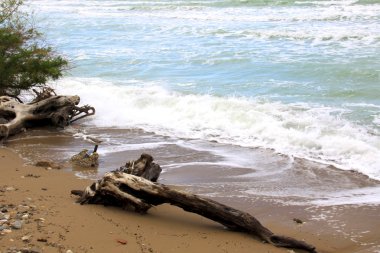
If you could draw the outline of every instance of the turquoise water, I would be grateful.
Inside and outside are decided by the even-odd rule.
[[[75,93],[80,95],[84,103],[89,103],[97,107],[97,117],[85,123],[104,127],[141,128],[158,134],[220,142],[250,148],[260,147],[273,149],[282,154],[304,158],[334,165],[342,169],[359,171],[373,178],[380,179],[380,1],[363,0],[285,1],[181,0],[177,1],[151,0],[142,1],[74,0],[30,0],[28,8],[33,9],[48,42],[72,60],[72,68],[65,78],[53,84],[62,93]]]

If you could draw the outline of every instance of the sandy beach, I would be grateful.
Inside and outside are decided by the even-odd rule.
[[[0,252],[18,252],[23,249],[33,250],[25,252],[80,252],[232,252],[294,252],[287,249],[279,248],[260,242],[257,238],[241,233],[226,230],[221,225],[194,214],[187,213],[178,208],[166,205],[154,208],[145,216],[112,207],[89,205],[82,206],[75,203],[76,197],[69,194],[72,189],[83,189],[93,181],[76,177],[71,169],[49,170],[25,164],[34,162],[24,160],[11,149],[4,147],[0,150],[0,167],[2,175],[0,179],[0,207],[4,217],[0,239]],[[236,198],[215,196],[213,199],[250,213],[274,232],[304,240],[317,247],[318,252],[376,252],[380,243],[378,236],[380,223],[378,206],[310,206],[282,205],[264,198],[256,197],[249,203]],[[164,182],[177,176],[167,173]],[[301,225],[292,220],[298,218],[306,222]],[[47,134],[50,141],[55,138]],[[15,220],[22,223],[15,225]],[[319,214],[321,219],[315,219]],[[17,146],[22,146],[18,141]],[[15,147],[15,143],[9,146]],[[192,177],[191,173],[187,176]]]
[[[70,195],[70,189],[82,189],[92,181],[75,178],[74,174],[63,171],[51,170],[24,165],[24,161],[19,158],[17,154],[6,148],[0,148],[0,155],[2,176],[0,180],[0,205],[3,212],[10,215],[9,221],[22,220],[22,225],[20,229],[13,228],[11,223],[9,229],[2,229],[0,239],[0,252],[17,252],[23,249],[35,250],[30,252],[83,252],[256,252],[286,252],[286,249],[278,249],[270,245],[263,244],[256,239],[244,234],[224,230],[222,226],[199,216],[187,213],[177,208],[169,206],[160,206],[150,211],[148,215],[141,215],[121,210],[117,208],[90,205],[82,206],[75,203],[75,197]],[[28,217],[21,218],[25,213]]]
[[[262,241],[278,244],[287,240],[274,235],[288,236],[314,246],[319,253],[380,253],[380,4],[379,0],[270,0],[133,0],[0,0],[0,229],[0,253],[76,253],[80,252],[177,253],[303,253],[294,249],[278,248]],[[72,190],[82,191],[105,175],[124,166],[141,171],[149,165],[152,156],[161,169],[157,182],[163,185],[162,197],[135,187],[118,183],[112,188],[156,204],[169,202],[194,211],[187,203],[199,203],[197,198],[186,198],[185,206],[174,200],[183,195],[169,190],[166,186],[207,198],[196,212],[219,221],[226,226],[168,204],[155,206],[144,215],[112,206],[78,204]],[[78,153],[86,156],[94,151],[98,159],[88,167],[73,163],[71,158]],[[146,156],[146,166],[132,162]],[[222,218],[215,218],[215,209],[223,209]],[[38,162],[53,163],[58,166],[37,166]],[[250,230],[261,226],[246,213],[255,217],[265,228]],[[112,196],[109,205],[120,204]],[[262,239],[236,230],[255,233]],[[129,176],[132,185],[140,180]],[[204,211],[209,203],[212,211]],[[158,173],[150,178],[155,182]]]

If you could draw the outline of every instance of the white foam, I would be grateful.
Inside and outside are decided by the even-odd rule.
[[[104,127],[140,128],[160,134],[178,137],[210,140],[247,147],[258,147],[271,148],[281,153],[314,160],[335,165],[342,169],[351,170],[356,170],[373,178],[380,179],[380,137],[369,133],[366,129],[341,118],[335,114],[341,108],[319,107],[311,107],[305,104],[286,104],[236,97],[217,97],[209,95],[185,95],[168,91],[161,87],[166,84],[153,83],[137,86],[138,80],[118,86],[100,79],[66,78],[58,82],[56,86],[59,94],[77,94],[81,96],[82,103],[94,105],[97,111],[96,115],[86,123]]]
[[[259,39],[266,40],[277,39],[293,40],[301,43],[310,42],[314,45],[338,44],[344,48],[359,48],[364,45],[372,47],[380,43],[380,37],[378,31],[378,14],[380,10],[380,5],[354,5],[355,1],[310,1],[315,6],[307,8],[296,4],[283,9],[276,6],[245,6],[241,8],[236,6],[219,8],[215,6],[200,2],[177,1],[173,2],[167,1],[83,1],[69,0],[65,1],[38,0],[30,2],[30,5],[35,8],[38,12],[48,13],[62,12],[67,18],[54,22],[61,22],[59,27],[65,27],[68,20],[74,20],[78,23],[93,25],[95,21],[101,26],[106,23],[111,26],[119,27],[121,23],[136,23],[142,27],[155,23],[155,33],[163,34],[180,33],[179,28],[183,30],[182,34],[191,34],[195,36],[212,35],[223,37],[236,36],[242,39]],[[88,55],[78,52],[78,59],[87,59]],[[118,48],[118,54],[132,54],[132,51],[123,52]],[[199,29],[199,25],[205,22],[209,22],[210,26],[203,26]],[[256,25],[267,22],[269,25]],[[150,36],[142,33],[141,36]],[[223,29],[223,33],[217,32]]]
[[[378,12],[380,5],[353,5],[354,1],[312,1],[317,5],[307,9],[302,6],[289,6],[286,8],[280,8],[270,5],[257,7],[253,6],[217,8],[217,6],[211,7],[204,2],[200,2],[197,7],[187,1],[178,1],[174,2],[156,1],[148,2],[139,1],[135,2],[129,1],[114,2],[110,1],[85,1],[87,2],[73,0],[65,1],[36,0],[29,3],[40,10],[49,11],[63,10],[67,13],[79,13],[86,17],[128,17],[139,18],[144,17],[166,19],[173,19],[203,21],[218,21],[229,22],[233,21],[246,22],[252,22],[279,21],[283,22],[304,21],[323,21],[346,20],[352,21],[374,19],[378,18]]]
[[[330,193],[324,196],[311,201],[311,203],[320,206],[327,206],[348,205],[360,205],[364,204],[369,205],[376,205],[380,204],[380,198],[379,200],[380,192],[380,187],[366,187],[368,188],[363,188]]]
[[[278,187],[274,186],[269,188],[257,188],[243,191],[243,193],[250,195],[258,195],[272,197],[280,197],[279,203],[280,202],[287,205],[300,205],[311,204],[317,206],[331,206],[354,205],[379,205],[380,201],[379,197],[380,191],[380,187],[368,187],[351,189],[326,191],[322,190],[309,189],[305,188],[301,191],[298,187]],[[291,199],[282,200],[281,197],[290,197]]]
[[[374,115],[373,123],[379,125],[380,128],[380,114],[378,115]]]

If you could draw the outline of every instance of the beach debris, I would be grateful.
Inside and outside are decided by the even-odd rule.
[[[126,245],[127,243],[127,241],[122,239],[117,239],[116,241],[121,244]]]
[[[24,236],[20,239],[24,242],[29,242],[31,237],[30,235],[25,235],[27,236]]]
[[[26,248],[18,249],[14,247],[12,247],[6,250],[7,253],[41,253],[41,251],[37,249]]]
[[[1,235],[2,233],[2,235],[11,233],[12,231],[12,230],[8,228],[4,228],[2,231]]]
[[[47,239],[45,238],[38,238],[37,241],[40,242],[47,242]]]
[[[186,211],[198,214],[204,217],[215,221],[234,231],[242,231],[255,236],[266,242],[278,247],[302,249],[308,252],[316,253],[315,247],[305,242],[289,237],[277,235],[264,226],[254,217],[248,213],[230,207],[210,199],[205,198],[186,192],[173,189],[166,185],[153,182],[142,177],[131,174],[133,170],[128,169],[132,166],[127,163],[126,169],[121,169],[106,173],[101,179],[89,186],[83,191],[73,189],[72,194],[80,195],[78,202],[82,204],[98,204],[118,206],[127,209],[132,209],[136,212],[145,214],[151,207],[167,203],[179,207]],[[145,155],[140,163],[151,161]]]
[[[2,212],[0,212],[0,223],[1,221],[1,220],[5,219],[5,214]]]
[[[15,187],[9,186],[5,188],[5,191],[9,191],[8,192],[12,191],[16,191],[17,189]]]
[[[44,93],[44,89],[40,94],[36,93],[37,97],[34,101],[25,104],[12,97],[6,96],[0,96],[0,141],[4,141],[9,136],[25,131],[26,127],[29,127],[45,125],[51,125],[60,127],[64,127],[78,120],[95,114],[95,108],[87,105],[81,107],[77,106],[79,104],[80,100],[79,96],[59,96],[49,90]]]
[[[35,221],[43,223],[44,221],[45,223],[45,219],[43,218],[39,218],[35,220]]]
[[[15,229],[21,229],[23,224],[24,223],[20,220],[15,220],[12,224],[12,228]]]
[[[303,221],[302,220],[297,218],[293,218],[293,221],[298,224],[302,224],[305,222]]]
[[[28,177],[33,178],[37,178],[42,177],[40,175],[30,174],[32,173],[28,174],[22,177],[24,177],[24,178]]]
[[[4,217],[4,219],[8,220],[9,218],[10,220],[10,214],[5,214]]]
[[[42,167],[46,169],[50,168],[51,169],[61,169],[62,167],[62,166],[52,161],[44,160],[40,160],[42,161],[38,161],[33,165],[37,167]]]
[[[29,206],[25,205],[18,205],[17,207],[17,211],[21,213],[25,213],[29,211],[31,208]]]
[[[71,157],[70,161],[75,165],[81,167],[86,168],[97,167],[99,164],[99,157],[98,153],[94,152],[90,154],[89,154],[87,149],[83,149],[82,151],[75,155]]]

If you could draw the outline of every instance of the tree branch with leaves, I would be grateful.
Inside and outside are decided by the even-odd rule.
[[[31,15],[21,10],[23,4],[23,0],[3,0],[0,6],[0,96],[5,96],[18,97],[22,91],[29,90],[33,87],[46,87],[46,83],[50,80],[55,80],[62,76],[64,70],[67,69],[68,63],[66,59],[55,52],[52,47],[47,46],[42,43],[42,35],[33,25]]]

